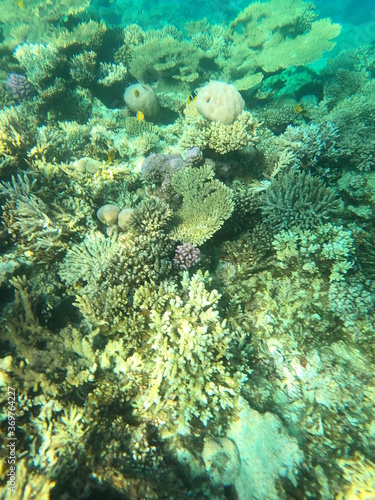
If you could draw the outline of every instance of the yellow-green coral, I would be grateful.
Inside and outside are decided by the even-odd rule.
[[[343,472],[343,476],[349,483],[347,487],[336,495],[336,500],[370,500],[375,498],[375,464],[363,456],[357,454],[354,459],[343,459],[339,460],[339,464]]]
[[[178,210],[177,215],[179,219],[179,225],[171,234],[172,239],[183,242],[190,243],[194,245],[200,245],[212,237],[215,232],[220,229],[225,220],[229,218],[233,210],[232,191],[220,181],[214,178],[214,172],[210,166],[205,165],[199,168],[188,167],[176,172],[173,177],[172,182],[175,190],[183,199],[181,208]]]
[[[246,378],[242,364],[232,363],[238,354],[235,350],[239,335],[227,329],[226,322],[221,320],[218,310],[220,295],[216,290],[209,291],[206,286],[211,283],[207,272],[204,276],[200,271],[190,279],[188,273],[184,272],[181,291],[174,284],[152,291],[149,286],[141,287],[135,292],[134,305],[150,312],[149,331],[149,355],[142,368],[147,371],[147,384],[139,397],[142,402],[141,406],[158,417],[159,410],[168,416],[168,427],[177,426],[178,432],[183,433],[188,432],[188,423],[196,416],[205,426],[210,419],[218,418],[218,412],[235,406],[238,392]]]
[[[202,149],[208,148],[220,154],[224,154],[241,149],[246,146],[256,142],[256,130],[259,125],[256,119],[254,119],[250,113],[243,110],[233,124],[225,125],[218,121],[209,121],[201,117],[194,119],[188,115],[186,120],[188,125],[184,127],[184,132],[179,145],[185,148],[190,148],[194,146],[198,146]]]

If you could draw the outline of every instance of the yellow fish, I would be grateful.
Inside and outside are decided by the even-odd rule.
[[[22,9],[23,11],[24,9],[24,4],[23,0],[18,0],[17,3],[18,7]]]
[[[303,107],[300,105],[298,104],[294,106],[294,110],[298,113],[301,113],[303,111]]]
[[[196,100],[198,92],[197,89],[194,89],[190,94],[187,100],[188,105],[191,102]]]
[[[113,162],[115,158],[116,154],[116,150],[114,149],[110,149],[108,152],[107,160],[107,164],[109,164]]]
[[[144,119],[144,115],[142,111],[137,111],[136,116],[139,122],[142,122]]]

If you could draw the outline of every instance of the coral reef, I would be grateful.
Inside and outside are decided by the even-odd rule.
[[[331,57],[340,26],[327,18],[319,18],[313,4],[299,0],[268,0],[261,2],[215,5],[211,1],[194,9],[183,3],[99,2],[20,0],[3,8],[0,41],[2,58],[0,96],[0,359],[0,443],[7,443],[16,432],[16,472],[9,482],[8,446],[1,446],[0,498],[127,498],[226,499],[348,498],[373,496],[374,471],[375,341],[375,184],[374,161],[375,111],[375,45],[356,47],[357,14],[346,24]],[[324,17],[332,6],[320,5]]]
[[[174,266],[179,269],[186,270],[200,262],[201,254],[199,249],[188,243],[181,244],[183,245],[178,245],[176,249],[175,254],[173,261]]]
[[[210,122],[202,118],[198,119],[188,120],[188,125],[185,129],[181,138],[180,143],[181,147],[186,148],[190,148],[197,146],[202,150],[208,148],[222,155],[232,151],[236,151],[253,144],[256,143],[256,131],[259,125],[249,112],[243,111],[232,124],[226,125],[218,121]]]
[[[267,188],[262,192],[261,199],[261,211],[267,225],[275,232],[285,229],[287,230],[292,228],[307,229],[316,227],[327,221],[333,216],[340,214],[341,204],[339,199],[332,189],[326,186],[323,180],[294,168],[287,172],[282,172],[273,179]]]
[[[210,166],[203,166],[197,168],[191,167],[187,167],[175,173],[172,179],[172,184],[174,189],[182,198],[182,207],[177,211],[177,216],[180,221],[176,229],[172,232],[171,236],[174,240],[199,246],[212,237],[216,231],[218,231],[226,220],[231,216],[233,209],[232,195],[231,190],[218,180],[214,178],[214,172]]]

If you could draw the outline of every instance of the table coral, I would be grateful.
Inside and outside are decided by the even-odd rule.
[[[244,9],[229,25],[229,37],[232,42],[229,46],[225,54],[217,58],[217,63],[222,67],[224,81],[233,81],[235,86],[238,79],[241,83],[240,88],[244,88],[243,79],[256,74],[255,82],[249,79],[249,84],[259,83],[263,73],[275,72],[283,68],[308,64],[320,58],[322,53],[333,48],[335,43],[331,41],[339,35],[341,28],[339,24],[333,23],[328,19],[317,20],[313,5],[302,1],[280,0],[272,0],[262,3],[254,2]]]
[[[182,196],[182,205],[177,214],[180,220],[178,227],[173,231],[171,237],[175,240],[199,246],[212,237],[215,232],[222,226],[225,220],[229,218],[233,210],[232,193],[230,189],[217,179],[214,179],[214,172],[210,166],[203,166],[198,168],[191,167],[187,167],[175,173],[172,180],[173,187],[178,194]]]

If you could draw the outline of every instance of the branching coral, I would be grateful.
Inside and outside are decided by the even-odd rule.
[[[33,118],[33,110],[27,105],[23,104],[15,107],[3,108],[0,112],[0,158],[2,157],[12,161],[14,164],[25,160],[28,151],[35,141],[37,131],[35,118]],[[32,117],[30,120],[30,114]]]
[[[52,210],[50,210],[43,200],[33,193],[35,181],[31,181],[27,176],[18,176],[10,182],[0,184],[0,194],[6,196],[7,200],[4,207],[3,222],[9,233],[22,247],[29,257],[35,258],[37,260],[48,261],[51,257],[51,253],[56,257],[56,252],[63,250],[65,246],[61,239],[61,229],[56,221],[56,217]]]
[[[322,162],[322,158],[327,158],[332,162],[337,154],[336,143],[339,136],[337,128],[330,121],[329,123],[317,125],[313,123],[301,126],[288,126],[286,130],[277,140],[277,144],[281,146],[284,151],[293,153],[297,160],[304,166],[314,166],[318,161]]]
[[[239,339],[237,333],[228,331],[225,321],[221,321],[218,310],[219,294],[216,290],[208,291],[209,277],[199,272],[190,279],[186,271],[181,284],[181,291],[174,285],[167,292],[161,288],[152,295],[148,286],[142,287],[136,292],[134,300],[135,305],[150,311],[149,333],[150,337],[149,353],[150,357],[146,364],[147,384],[141,397],[142,406],[157,417],[160,410],[167,415],[169,428],[176,426],[179,433],[189,432],[189,424],[195,416],[205,425],[211,420],[219,417],[218,412],[234,407],[236,403],[236,394],[246,378],[244,368],[236,359],[239,355],[235,347]]]
[[[296,168],[292,168],[289,172],[282,172],[273,179],[267,189],[262,192],[261,199],[261,211],[267,225],[275,232],[285,229],[299,228],[304,229],[316,227],[328,220],[333,216],[338,215],[340,210],[341,205],[340,201],[332,189],[326,186],[323,180],[317,177],[314,177],[307,173],[298,171]]]
[[[198,168],[188,167],[175,173],[172,180],[173,187],[178,194],[182,196],[182,205],[177,214],[179,221],[178,227],[172,232],[171,237],[175,240],[199,246],[212,237],[215,232],[222,226],[225,220],[229,218],[233,210],[233,203],[231,190],[218,180],[214,178],[214,172],[210,166],[206,165]]]
[[[257,142],[256,131],[259,125],[249,112],[243,111],[238,117],[234,123],[230,125],[225,125],[220,122],[210,122],[202,118],[194,120],[187,120],[188,125],[184,130],[183,136],[180,141],[180,145],[185,148],[191,148],[196,145],[202,149],[208,148],[220,154],[225,154],[229,152],[239,150],[246,146]]]
[[[69,286],[79,281],[85,285],[79,289],[73,288],[76,297],[76,304],[90,325],[103,325],[107,334],[113,329],[129,330],[128,318],[131,314],[132,295],[137,288],[147,282],[158,282],[169,275],[172,265],[172,246],[168,236],[168,223],[171,217],[171,212],[166,203],[155,199],[151,199],[140,204],[133,212],[131,220],[131,231],[118,237],[115,234],[108,238],[104,238],[97,234],[86,238],[82,243],[75,245],[68,251],[64,262],[60,267],[59,274]]]

